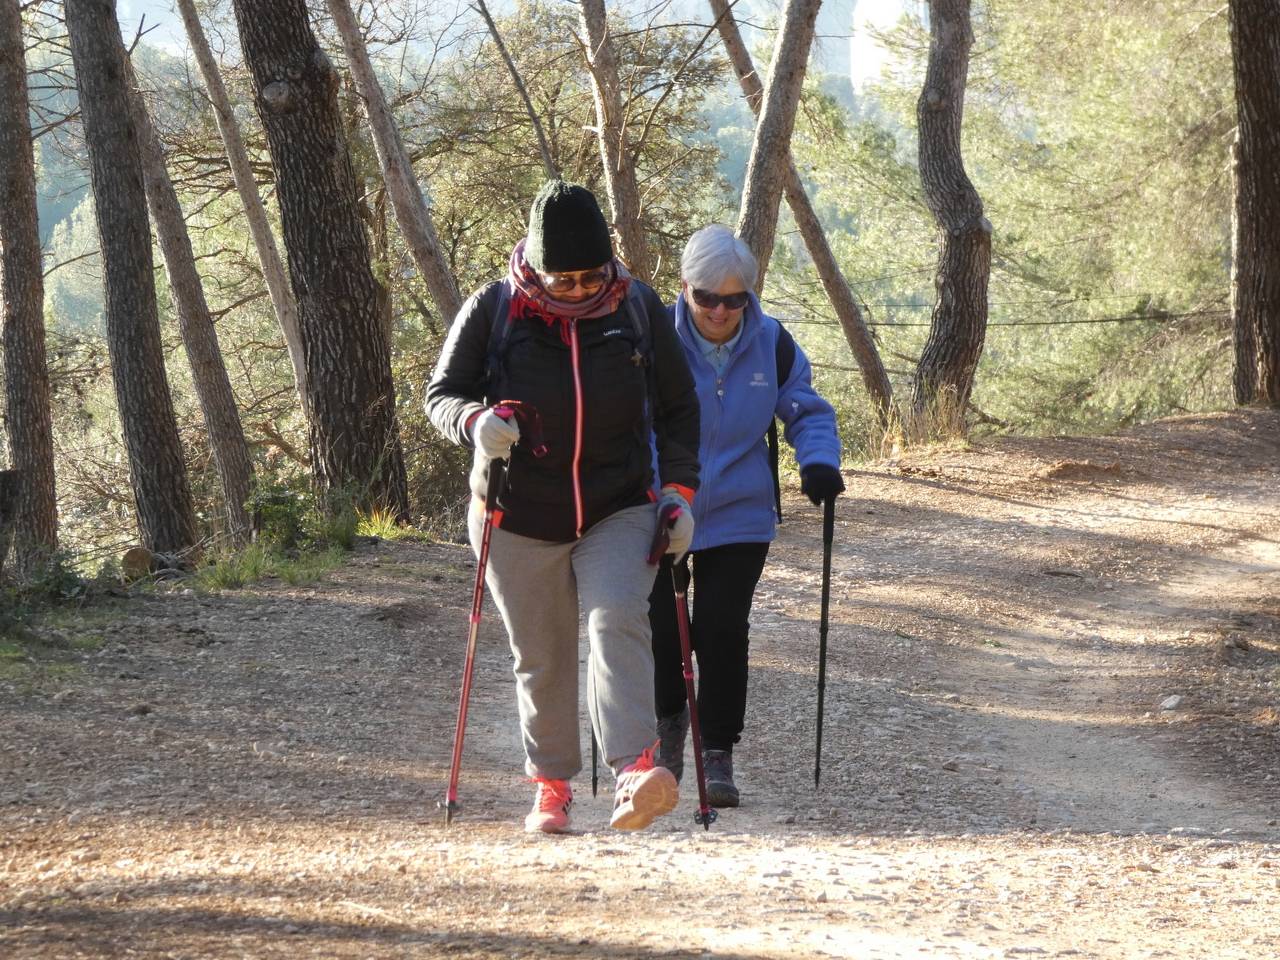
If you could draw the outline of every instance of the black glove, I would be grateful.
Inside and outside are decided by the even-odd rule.
[[[846,489],[840,472],[837,468],[824,464],[814,464],[801,469],[801,491],[808,496],[814,505],[819,505],[829,498],[834,498]]]

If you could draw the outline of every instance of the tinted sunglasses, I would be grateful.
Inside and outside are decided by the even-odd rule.
[[[713,309],[722,303],[728,310],[742,309],[747,304],[749,295],[747,291],[742,291],[726,295],[722,295],[697,288],[691,288],[692,298],[697,305],[706,309]]]
[[[566,293],[572,291],[576,286],[581,286],[583,290],[590,292],[601,288],[609,278],[609,272],[605,269],[596,269],[574,273],[540,273],[539,278],[544,288],[551,293]]]

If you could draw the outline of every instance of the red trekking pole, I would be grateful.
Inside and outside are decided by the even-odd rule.
[[[719,814],[708,802],[694,679],[687,595],[690,579],[686,557],[679,563],[671,563],[671,574],[675,598],[678,634],[681,648],[682,668],[686,691],[694,753],[696,777],[699,797],[699,809],[694,821],[702,825],[706,831]],[[657,531],[648,558],[650,563],[659,563],[669,544],[669,530],[679,516],[682,508],[673,504],[664,508],[658,519]]]
[[[505,485],[508,461],[495,459],[490,461],[484,508],[484,523],[477,562],[462,685],[457,717],[448,785],[445,799],[440,805],[445,810],[446,825],[450,824],[454,814],[458,809],[457,794],[464,737],[481,616],[491,533],[500,498]],[[519,401],[501,401],[493,407],[496,415],[507,421],[514,417],[521,428],[521,442],[526,442],[534,457],[546,456],[547,450],[542,434],[541,418],[535,408]]]

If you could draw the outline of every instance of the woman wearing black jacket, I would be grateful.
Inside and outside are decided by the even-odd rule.
[[[582,768],[578,726],[578,620],[581,611],[589,635],[588,707],[596,737],[617,780],[612,826],[640,830],[676,805],[676,779],[653,761],[654,717],[648,599],[657,568],[646,563],[659,507],[672,502],[683,509],[671,532],[671,553],[682,554],[692,538],[691,500],[698,483],[699,410],[693,380],[661,300],[614,258],[609,230],[593,195],[583,187],[556,180],[546,184],[532,203],[527,237],[513,250],[508,276],[472,295],[455,318],[427,391],[426,410],[434,425],[455,442],[476,447],[469,524],[472,544],[478,551],[489,462],[509,458],[507,485],[499,501],[500,519],[492,532],[487,582],[506,626],[513,654],[527,773],[538,786],[525,829],[552,833],[567,830],[572,793],[569,781]],[[548,453],[537,459],[519,441],[519,427],[491,409],[500,400],[521,400],[541,413]],[[650,432],[656,440],[661,497],[655,505]]]

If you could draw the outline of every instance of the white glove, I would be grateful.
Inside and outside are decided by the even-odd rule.
[[[475,446],[486,459],[509,459],[511,447],[520,439],[520,430],[514,419],[506,420],[500,417],[491,409],[487,409],[477,418],[472,427],[472,435]]]
[[[663,509],[673,504],[681,509],[674,523],[668,530],[669,543],[666,553],[673,556],[673,562],[679,563],[691,545],[694,531],[694,522],[690,505],[683,496],[673,490],[665,490],[658,502],[658,515],[661,516]]]

